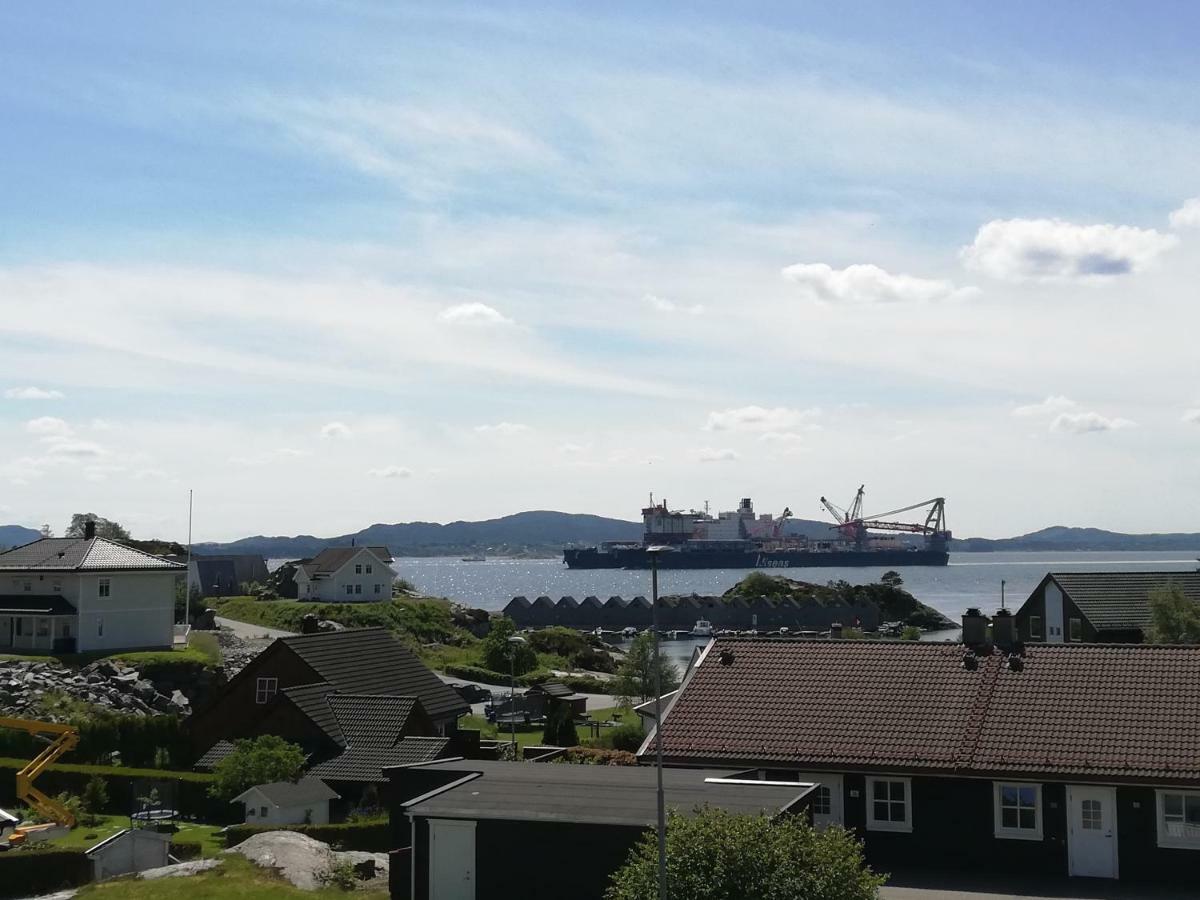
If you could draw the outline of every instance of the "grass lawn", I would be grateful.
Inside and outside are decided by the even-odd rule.
[[[500,726],[488,721],[482,716],[471,715],[460,718],[459,723],[461,728],[480,731],[482,739],[508,741],[511,735],[509,725]],[[615,721],[619,723],[634,722],[638,721],[636,715],[626,709],[615,706],[588,711],[592,720],[602,722]],[[516,728],[516,738],[518,746],[523,748],[528,745],[542,745],[544,726],[532,726],[526,727],[518,724]],[[586,745],[590,731],[585,725],[580,725],[577,729],[580,738]],[[623,713],[620,718],[616,713]]]
[[[52,846],[68,849],[86,849],[130,826],[128,816],[100,816],[98,823],[94,826],[81,824],[66,835],[48,842]],[[224,849],[224,838],[217,833],[224,826],[183,822],[178,824],[178,830],[172,839],[182,842],[199,843],[202,847],[202,856],[207,857],[214,856]]]
[[[269,870],[260,868],[238,855],[230,854],[221,867],[195,876],[147,881],[123,879],[88,885],[79,890],[77,897],[101,900],[279,900],[307,898],[311,900],[328,900],[348,897],[347,893],[333,887],[311,892],[297,889]],[[386,891],[368,893],[372,897],[386,897]]]

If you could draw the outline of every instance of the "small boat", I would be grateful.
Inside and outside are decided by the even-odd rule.
[[[694,637],[712,637],[714,632],[712,624],[709,620],[701,619],[696,622],[690,634]]]
[[[461,558],[461,562],[486,562],[486,555],[472,555]]]

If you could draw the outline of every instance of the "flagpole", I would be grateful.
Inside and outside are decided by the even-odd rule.
[[[184,625],[190,625],[190,606],[192,550],[192,528],[193,490],[189,488],[188,536],[187,563],[187,572],[185,580],[185,618]]]

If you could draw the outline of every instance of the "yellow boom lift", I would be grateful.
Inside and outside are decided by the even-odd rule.
[[[66,806],[38,790],[32,783],[38,776],[61,756],[77,746],[79,737],[77,729],[69,725],[6,717],[0,716],[0,728],[9,728],[25,731],[36,737],[54,736],[48,745],[31,761],[16,773],[16,797],[42,815],[72,829],[76,823],[75,817]],[[10,839],[10,843],[20,843],[24,838],[19,829]]]

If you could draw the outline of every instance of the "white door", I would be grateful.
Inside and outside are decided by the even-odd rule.
[[[475,823],[470,821],[431,819],[429,823],[430,835],[429,900],[475,900]]]
[[[814,783],[818,785],[811,807],[812,813],[812,823],[818,830],[833,825],[844,825],[842,775],[823,773],[801,773],[798,777],[798,781]]]
[[[1109,878],[1118,878],[1116,800],[1114,788],[1087,786],[1067,786],[1069,875]]]

